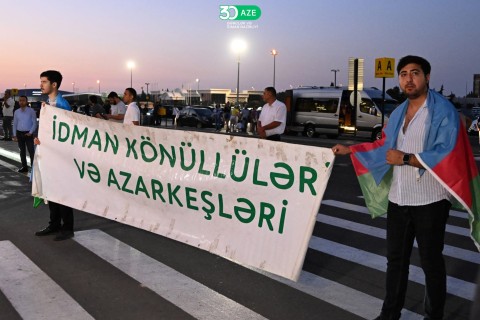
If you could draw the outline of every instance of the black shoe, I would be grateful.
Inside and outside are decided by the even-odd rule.
[[[22,167],[18,169],[17,172],[22,173],[27,173],[29,171],[28,167]]]
[[[43,236],[53,234],[58,232],[60,230],[58,229],[54,229],[49,226],[41,230],[36,232],[35,235],[38,236]]]
[[[54,241],[61,241],[69,239],[75,236],[73,231],[61,231],[54,239]]]

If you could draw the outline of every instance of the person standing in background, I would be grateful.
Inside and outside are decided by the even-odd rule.
[[[18,142],[18,144],[20,151],[20,156],[22,167],[17,170],[17,172],[24,173],[28,172],[29,170],[26,157],[26,150],[28,150],[31,165],[33,164],[34,156],[34,146],[33,135],[37,128],[37,121],[36,112],[28,106],[28,98],[25,96],[20,96],[19,101],[20,108],[15,111],[13,125],[13,140]]]
[[[3,112],[3,126],[4,136],[1,140],[7,141],[11,141],[12,139],[12,121],[13,119],[15,102],[11,96],[11,90],[7,89],[5,92],[4,96],[4,100],[2,112]]]

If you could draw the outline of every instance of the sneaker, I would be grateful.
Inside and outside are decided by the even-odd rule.
[[[28,167],[22,167],[18,169],[17,172],[22,173],[27,173],[29,171]]]

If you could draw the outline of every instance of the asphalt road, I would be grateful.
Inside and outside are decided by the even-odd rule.
[[[365,212],[364,202],[349,158],[337,158],[323,201],[299,282],[295,283],[246,268],[219,257],[161,236],[82,212],[75,211],[75,239],[55,243],[51,237],[35,237],[34,232],[48,224],[48,206],[33,209],[29,182],[26,176],[13,171],[19,163],[0,156],[0,273],[0,319],[22,319],[60,318],[67,313],[66,319],[227,319],[372,319],[378,314],[384,294],[385,266],[385,218],[371,219]],[[455,212],[450,216],[445,249],[449,283],[445,319],[467,319],[471,305],[480,256],[466,233],[468,224],[464,214]],[[402,319],[422,319],[424,286],[417,250],[413,250],[408,292]],[[330,147],[339,141],[348,144],[357,142],[351,137],[335,140],[319,138],[313,139],[294,136],[283,139],[288,142]]]

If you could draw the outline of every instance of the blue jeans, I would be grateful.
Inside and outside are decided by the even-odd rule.
[[[400,206],[390,202],[388,207],[387,220],[387,259],[386,296],[382,308],[382,315],[388,319],[399,319],[404,304],[408,281],[410,258],[414,242],[416,238],[421,262],[421,266],[425,274],[425,298],[424,305],[426,317],[430,319],[442,319],[443,315],[446,296],[446,270],[443,255],[445,228],[451,205],[449,201],[444,200],[420,206]]]

